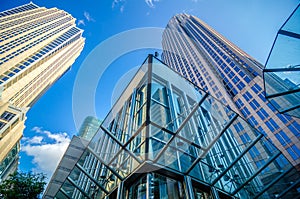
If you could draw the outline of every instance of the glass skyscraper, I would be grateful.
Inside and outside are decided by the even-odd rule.
[[[89,143],[81,142],[75,136],[51,179],[43,198],[74,199],[88,198],[125,199],[180,199],[257,198],[290,198],[298,196],[300,174],[296,169],[274,145],[236,113],[211,96],[151,55],[149,55],[132,79],[101,124],[98,131]]]
[[[247,120],[250,124],[261,132],[276,145],[294,166],[300,169],[300,119],[281,114],[275,109],[282,106],[272,99],[272,104],[267,101],[264,94],[264,84],[262,76],[263,66],[253,58],[225,38],[202,21],[194,16],[186,14],[180,14],[173,17],[169,22],[164,32],[162,41],[163,49],[163,53],[162,57],[164,62],[192,82],[221,101]],[[248,135],[246,134],[241,137],[243,143],[246,143]]]
[[[75,20],[71,15],[62,10],[55,8],[48,9],[44,7],[40,7],[32,3],[29,3],[6,11],[0,12],[0,179],[2,180],[6,178],[8,174],[12,172],[17,168],[19,147],[19,141],[22,136],[24,127],[25,115],[28,110],[37,99],[58,79],[68,70],[83,49],[84,43],[84,39],[82,36],[82,30],[76,27]]]

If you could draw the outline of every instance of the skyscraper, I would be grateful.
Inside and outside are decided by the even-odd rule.
[[[294,166],[300,169],[300,130],[299,119],[293,118],[289,116],[280,114],[265,98],[263,88],[263,83],[262,72],[263,66],[253,58],[225,38],[199,19],[193,16],[186,14],[180,14],[175,16],[170,20],[164,33],[162,42],[163,48],[163,61],[168,65],[201,88],[222,101],[226,105],[244,117],[252,126],[256,128],[265,135],[278,147]],[[247,142],[247,136],[242,138],[243,142]],[[281,106],[274,101],[273,104]]]
[[[76,27],[75,20],[71,15],[62,10],[55,8],[48,9],[44,7],[40,7],[31,3],[0,12],[0,179],[3,179],[15,168],[18,161],[19,141],[21,139],[24,127],[25,115],[27,111],[38,98],[58,79],[68,70],[80,53],[84,45],[83,31]]]

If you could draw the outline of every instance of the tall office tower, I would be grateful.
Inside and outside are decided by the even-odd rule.
[[[78,136],[83,138],[87,140],[91,140],[92,138],[95,134],[99,128],[101,123],[101,121],[96,118],[92,116],[87,116],[89,117],[86,117],[81,126],[78,133]]]
[[[263,66],[254,59],[214,30],[198,18],[187,14],[180,14],[173,17],[169,22],[164,32],[162,41],[163,49],[163,61],[178,72],[191,81],[220,100],[226,105],[244,117],[253,126],[265,135],[280,149],[293,165],[300,169],[300,130],[299,119],[293,118],[289,116],[280,114],[265,98],[263,88],[263,83],[262,72]],[[247,142],[247,135],[242,141]],[[274,100],[273,104],[279,105]]]
[[[241,198],[245,199],[260,198],[292,198],[299,195],[300,174],[283,155],[280,151],[236,113],[165,65],[150,54],[116,102],[106,117],[95,135],[88,144],[85,139],[73,138],[69,147],[58,166],[42,198],[49,199],[57,198],[64,199],[102,198],[111,199],[160,199],[195,199]],[[242,137],[247,139],[247,143],[243,141]]]
[[[82,30],[78,29],[75,24],[75,19],[69,14],[64,11],[54,8],[49,9],[30,3],[0,13],[0,179],[5,179],[10,172],[16,167],[18,161],[19,141],[22,137],[26,112],[39,97],[58,79],[68,70],[80,53],[84,45],[84,39],[82,36]]]

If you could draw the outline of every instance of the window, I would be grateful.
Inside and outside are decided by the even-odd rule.
[[[5,111],[0,117],[2,120],[9,121],[16,115],[7,111]]]
[[[239,108],[243,107],[244,105],[244,104],[241,99],[238,99],[235,103],[238,107]]]
[[[285,124],[289,122],[288,121],[282,114],[278,113],[276,114],[279,119]]]
[[[293,124],[288,125],[289,130],[297,137],[299,137],[300,133],[299,132],[295,127],[294,124],[296,124],[296,122],[291,123]]]
[[[250,102],[250,104],[253,109],[253,110],[257,110],[260,106],[258,102],[254,99]]]
[[[272,124],[275,129],[279,129],[279,127],[277,123],[271,118],[269,119],[271,120],[269,120],[271,124]]]
[[[272,133],[273,132],[275,131],[275,130],[273,126],[271,125],[269,121],[267,121],[265,122],[268,127]]]
[[[254,126],[258,125],[258,123],[254,117],[252,115],[248,120],[251,125]]]
[[[246,101],[250,101],[251,98],[252,100],[252,95],[247,91],[243,94],[243,98],[244,97]]]
[[[6,124],[0,121],[0,129],[2,129],[5,125]]]
[[[262,90],[260,86],[256,83],[251,87],[254,92],[257,93],[258,93]]]
[[[294,145],[290,148],[287,148],[288,153],[289,153],[293,160],[297,160],[299,156],[300,155],[296,154],[294,150],[292,148],[293,148],[296,148],[294,147],[293,147]],[[299,153],[299,148],[298,151]]]
[[[251,81],[251,79],[247,76],[245,76],[244,79],[247,83],[250,83]]]
[[[289,138],[283,131],[280,131],[279,133],[275,135],[275,136],[283,146],[286,146],[287,143],[290,143],[291,140]]]
[[[241,90],[245,87],[245,84],[243,82],[239,82],[237,85],[238,89]]]
[[[249,114],[250,116],[250,113],[247,107],[245,107],[241,110],[243,114],[246,118]]]

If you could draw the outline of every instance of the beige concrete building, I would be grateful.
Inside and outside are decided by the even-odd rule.
[[[82,36],[83,30],[76,27],[75,20],[71,15],[62,10],[55,8],[48,9],[44,7],[40,7],[32,3],[30,3],[0,13],[0,179],[5,179],[10,172],[15,169],[18,162],[19,141],[22,137],[26,112],[39,97],[58,79],[69,69],[79,55],[83,48],[85,40]]]

